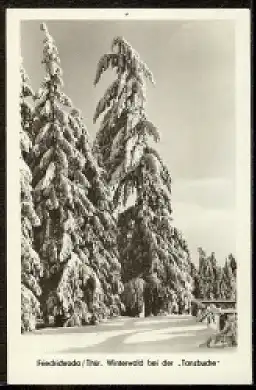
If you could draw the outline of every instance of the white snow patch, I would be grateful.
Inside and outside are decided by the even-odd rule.
[[[161,319],[161,323],[165,323],[164,322],[168,323],[175,322],[187,321],[190,319],[186,318],[182,318],[178,319],[173,318],[169,319],[168,318],[166,319]],[[156,324],[160,321],[156,318],[154,319],[152,319],[144,321],[140,321],[136,322],[136,325],[145,325],[145,323],[148,324]]]
[[[184,332],[184,334],[189,332],[192,331],[198,331],[207,329],[207,326],[203,324],[199,324],[201,325],[194,325],[183,327],[176,327],[165,329],[156,330],[153,332],[160,333],[164,332],[167,333],[174,333],[174,334],[182,332],[182,335]]]
[[[114,322],[116,323],[108,322],[110,323],[104,323],[104,326],[111,326],[109,327],[113,326],[115,327],[116,326],[122,326],[126,323],[122,321],[118,322]]]
[[[144,333],[138,333],[129,337],[124,340],[124,344],[135,344],[145,342],[157,341],[173,339],[173,338],[181,336],[182,337],[191,337],[191,334],[184,334],[184,333],[180,335],[160,334],[155,334],[155,332],[148,332]]]

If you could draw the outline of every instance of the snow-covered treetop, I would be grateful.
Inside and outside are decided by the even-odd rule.
[[[152,122],[148,120],[145,110],[146,95],[145,88],[145,80],[148,79],[154,84],[153,76],[148,67],[141,59],[139,55],[125,39],[121,37],[115,37],[111,45],[112,52],[102,56],[98,64],[96,75],[94,83],[96,85],[99,81],[103,72],[110,68],[115,69],[117,77],[109,87],[102,98],[97,105],[94,117],[94,122],[98,119],[101,114],[105,113],[94,143],[94,153],[97,158],[99,163],[108,173],[108,181],[110,185],[114,187],[123,180],[128,174],[136,169],[140,163],[146,147],[148,146],[149,137],[153,137],[155,142],[159,141],[160,137],[159,132]]]
[[[139,55],[126,40],[122,37],[115,37],[112,42],[111,48],[112,52],[108,54],[104,54],[99,61],[94,82],[95,86],[99,81],[103,72],[107,70],[110,66],[116,70],[117,74],[120,74],[126,72],[131,75],[137,76],[139,78],[139,74],[142,73],[147,78],[154,84],[154,80],[153,75],[146,64],[141,60]]]
[[[105,94],[98,104],[95,112],[94,123],[102,113],[113,104],[115,112],[119,118],[123,109],[126,108],[133,116],[143,114],[146,99],[145,88],[145,79],[149,79],[154,84],[153,75],[146,64],[141,60],[139,55],[125,39],[121,37],[115,37],[112,43],[112,53],[104,54],[99,61],[94,82],[95,86],[99,81],[103,72],[110,68],[115,69],[118,77],[107,90]]]
[[[200,248],[199,246],[198,250],[199,256],[202,257],[206,257],[206,253],[201,246]]]
[[[43,56],[42,63],[45,64],[46,71],[48,76],[45,78],[45,82],[49,82],[52,77],[55,80],[57,85],[62,86],[63,86],[62,74],[62,70],[60,66],[60,62],[59,53],[54,40],[52,36],[51,36],[45,23],[42,23],[41,26],[40,26],[45,35],[45,38],[43,42],[44,47],[43,48]]]

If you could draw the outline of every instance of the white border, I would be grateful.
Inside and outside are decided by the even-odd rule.
[[[252,379],[251,302],[251,238],[250,165],[250,15],[249,10],[216,9],[212,10],[140,9],[117,9],[113,10],[105,9],[7,9],[7,216],[7,291],[8,313],[7,323],[8,333],[8,383],[13,384],[206,384],[250,384]],[[237,352],[229,354],[225,353],[193,354],[175,354],[168,356],[161,353],[161,358],[177,360],[184,358],[189,360],[210,358],[221,361],[217,368],[181,367],[174,368],[158,367],[87,367],[82,369],[65,367],[36,367],[35,360],[44,356],[38,356],[28,342],[30,337],[20,336],[20,240],[19,165],[19,113],[17,109],[19,102],[19,58],[20,20],[51,20],[164,20],[234,20],[236,25],[236,106],[237,178],[236,194],[237,198],[237,223],[236,227],[237,241],[238,277],[239,344]],[[124,359],[148,358],[156,359],[160,356],[131,354],[119,355],[111,358]],[[95,358],[105,358],[103,354],[95,354]],[[57,354],[51,358],[58,358]]]

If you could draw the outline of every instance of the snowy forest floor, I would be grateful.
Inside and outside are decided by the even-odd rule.
[[[153,353],[188,352],[208,352],[217,348],[198,347],[215,331],[203,323],[198,323],[194,317],[182,315],[183,316],[162,316],[142,318],[119,317],[97,325],[72,328],[47,328],[38,330],[24,335],[27,347],[28,341],[27,337],[31,338],[29,345],[29,349],[38,352],[53,354],[54,353],[114,353]],[[231,352],[237,348],[220,348],[224,351]]]

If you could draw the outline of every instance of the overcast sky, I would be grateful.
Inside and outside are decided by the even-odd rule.
[[[92,120],[96,104],[113,77],[112,71],[107,72],[97,87],[93,87],[97,62],[102,55],[110,50],[111,42],[114,36],[123,35],[139,53],[154,74],[156,86],[147,85],[147,111],[149,119],[158,127],[161,134],[161,140],[157,147],[170,171],[173,181],[173,216],[175,225],[182,231],[191,251],[194,262],[198,261],[197,247],[201,246],[208,252],[214,251],[219,262],[223,263],[227,255],[231,252],[235,253],[235,61],[234,24],[231,20],[227,21],[165,21],[158,22],[146,21],[46,21],[50,32],[56,42],[60,55],[66,92],[77,107],[81,109],[92,140],[100,124],[93,125]],[[21,51],[23,62],[34,89],[38,88],[43,76],[43,70],[41,62],[43,34],[40,30],[40,21],[27,21],[21,23]]]

